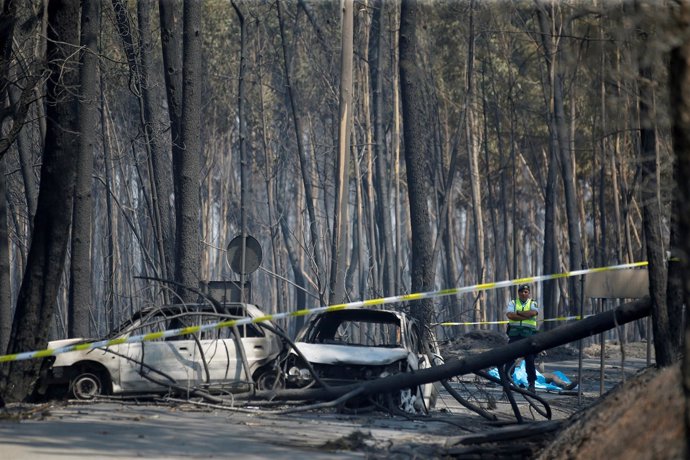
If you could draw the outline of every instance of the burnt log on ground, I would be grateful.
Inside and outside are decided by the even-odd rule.
[[[465,459],[512,458],[520,459],[531,458],[552,440],[563,427],[564,423],[560,421],[535,422],[525,425],[509,426],[486,432],[460,436],[452,436],[447,439],[445,445],[445,454],[450,457],[457,457]]]
[[[286,401],[308,400],[317,401],[328,401],[342,396],[357,389],[357,396],[363,396],[391,392],[424,384],[443,380],[500,365],[528,354],[532,354],[585,338],[612,329],[617,326],[646,317],[651,313],[651,301],[648,296],[636,301],[630,302],[608,311],[582,319],[572,324],[564,325],[549,331],[539,333],[531,337],[472,356],[465,357],[461,359],[454,358],[442,365],[416,371],[397,374],[390,376],[357,384],[326,388],[308,389],[292,389],[272,391],[258,391],[251,394],[235,395],[235,399],[242,398],[253,398]]]

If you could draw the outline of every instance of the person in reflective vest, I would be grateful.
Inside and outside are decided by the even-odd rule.
[[[506,316],[509,320],[507,333],[510,343],[532,336],[538,332],[537,319],[539,312],[538,304],[530,296],[530,285],[523,284],[518,287],[518,298],[510,301],[506,309]],[[525,356],[525,368],[527,375],[529,387],[529,391],[534,392],[536,379],[535,356],[532,354]]]

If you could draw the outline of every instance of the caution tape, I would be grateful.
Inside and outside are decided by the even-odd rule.
[[[504,320],[500,321],[490,321],[468,322],[446,322],[436,323],[432,326],[458,326],[481,325],[493,325],[508,324],[509,320]],[[560,317],[550,318],[537,321],[539,322],[547,322],[564,321],[579,320],[582,318],[578,315],[574,316]],[[590,316],[592,315],[586,315],[585,318]]]
[[[300,310],[273,314],[254,318],[246,318],[223,321],[216,323],[175,329],[107,340],[76,344],[56,348],[10,354],[0,356],[0,363],[14,361],[43,358],[74,351],[86,351],[98,348],[105,348],[119,344],[144,342],[197,333],[224,328],[297,317],[307,316],[319,313],[359,308],[440,297],[472,292],[490,290],[522,284],[564,278],[592,273],[640,267],[647,266],[648,262],[644,261],[568,272],[515,279],[448,289],[386,297]]]

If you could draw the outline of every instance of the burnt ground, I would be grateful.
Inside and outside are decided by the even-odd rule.
[[[270,412],[292,408],[284,406],[251,406],[236,410],[173,400],[105,400],[93,403],[73,402],[51,402],[40,405],[12,405],[0,411],[0,450],[2,458],[27,459],[89,458],[94,459],[163,458],[305,458],[459,458],[476,459],[503,458],[651,458],[668,459],[683,458],[683,403],[678,366],[660,371],[646,367],[646,343],[627,344],[623,363],[619,345],[607,343],[602,374],[598,346],[585,349],[580,394],[537,393],[550,404],[553,416],[549,422],[522,398],[516,399],[525,423],[517,425],[509,403],[499,386],[472,375],[463,376],[450,383],[452,387],[470,401],[495,415],[498,420],[490,421],[464,408],[444,390],[436,407],[429,417],[408,418],[377,412],[357,414],[324,409],[286,414]],[[467,335],[443,346],[445,356],[475,353],[502,344],[505,339],[500,335],[481,331]],[[547,371],[560,370],[573,379],[578,375],[578,350],[570,346],[549,351],[544,359]]]
[[[669,368],[660,370],[648,365],[648,357],[653,362],[653,348],[642,342],[621,344],[614,341],[607,341],[602,359],[600,344],[594,344],[583,348],[583,366],[581,376],[582,393],[578,398],[564,397],[549,400],[554,410],[553,420],[561,420],[558,427],[542,426],[554,430],[543,437],[539,431],[533,436],[526,435],[517,441],[509,436],[500,437],[493,443],[491,437],[480,446],[476,443],[474,449],[454,450],[463,458],[491,458],[492,454],[523,452],[524,456],[542,459],[591,459],[596,458],[619,459],[687,459],[683,418],[685,404],[681,381],[680,362]],[[481,351],[506,343],[501,333],[487,331],[473,331],[446,345],[446,354],[454,356]],[[572,379],[576,379],[579,350],[570,344],[547,351],[541,359],[546,371],[561,370]],[[600,364],[603,360],[604,365],[602,373]]]

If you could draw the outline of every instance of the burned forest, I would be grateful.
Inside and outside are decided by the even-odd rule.
[[[0,0],[0,446],[10,458],[187,458],[197,456],[352,458],[686,458],[690,449],[690,327],[687,320],[690,275],[690,0],[580,2],[576,1],[378,0]]]

